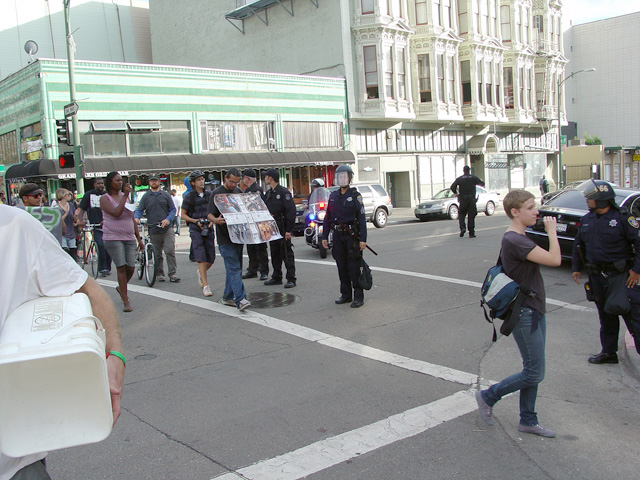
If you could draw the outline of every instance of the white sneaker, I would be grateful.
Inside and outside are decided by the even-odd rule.
[[[200,273],[198,268],[196,272],[197,273],[198,283],[199,287],[202,288],[204,287],[204,285],[201,278]]]
[[[239,302],[237,309],[238,307],[238,310],[243,311],[250,306],[251,306],[251,303],[245,298]]]
[[[207,285],[203,287],[203,295],[207,297],[213,296],[209,286]]]
[[[231,306],[235,307],[236,305],[235,301],[232,299],[227,299],[221,298],[219,301],[220,304],[224,305]]]

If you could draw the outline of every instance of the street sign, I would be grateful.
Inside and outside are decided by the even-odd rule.
[[[565,135],[561,135],[561,144],[565,146],[567,145],[567,136]]]
[[[72,102],[64,107],[64,115],[65,117],[69,117],[75,115],[78,111],[78,105],[76,102]]]
[[[5,165],[0,165],[0,174],[3,174],[5,171]]]

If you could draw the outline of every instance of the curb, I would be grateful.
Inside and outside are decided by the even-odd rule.
[[[640,355],[637,354],[634,340],[629,331],[625,329],[625,335],[622,341],[622,347],[620,350],[623,363],[630,375],[640,382]]]

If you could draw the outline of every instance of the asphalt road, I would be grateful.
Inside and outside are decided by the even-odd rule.
[[[459,238],[456,221],[417,222],[406,209],[395,213],[386,229],[369,229],[369,242],[380,255],[366,255],[374,274],[374,288],[365,294],[366,304],[358,310],[332,303],[339,295],[336,267],[331,258],[324,260],[300,238],[294,239],[298,287],[286,291],[280,286],[267,287],[255,279],[244,281],[250,299],[263,292],[294,293],[292,304],[267,308],[252,308],[244,313],[217,303],[224,286],[224,266],[219,256],[209,276],[214,297],[204,298],[198,288],[194,265],[187,260],[185,234],[180,238],[179,273],[183,282],[158,284],[151,289],[136,279],[131,282],[133,313],[121,315],[127,363],[122,415],[109,438],[100,443],[50,453],[47,466],[54,479],[223,479],[406,480],[411,479],[524,478],[547,479],[636,479],[640,470],[640,381],[621,365],[590,366],[586,358],[599,350],[597,314],[571,279],[569,266],[542,269],[548,294],[547,375],[540,387],[537,407],[541,424],[558,432],[557,439],[547,439],[518,432],[518,395],[505,398],[495,406],[496,425],[488,428],[478,417],[473,394],[479,384],[496,381],[520,369],[520,358],[512,337],[491,341],[492,331],[479,306],[479,285],[498,254],[500,237],[509,224],[501,209],[492,217],[477,217],[477,239]],[[111,276],[103,284],[117,305],[121,305]]]

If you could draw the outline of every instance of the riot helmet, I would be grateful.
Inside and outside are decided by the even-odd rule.
[[[346,187],[350,184],[354,174],[353,171],[349,165],[339,165],[335,171],[336,184],[342,187]]]
[[[616,206],[615,201],[615,192],[612,186],[607,182],[600,180],[593,180],[592,178],[590,185],[589,183],[583,193],[584,197],[588,200],[594,200],[596,203],[596,208],[605,208],[608,206]]]
[[[311,188],[313,189],[326,186],[325,185],[325,183],[323,179],[321,178],[315,178],[310,184]]]

